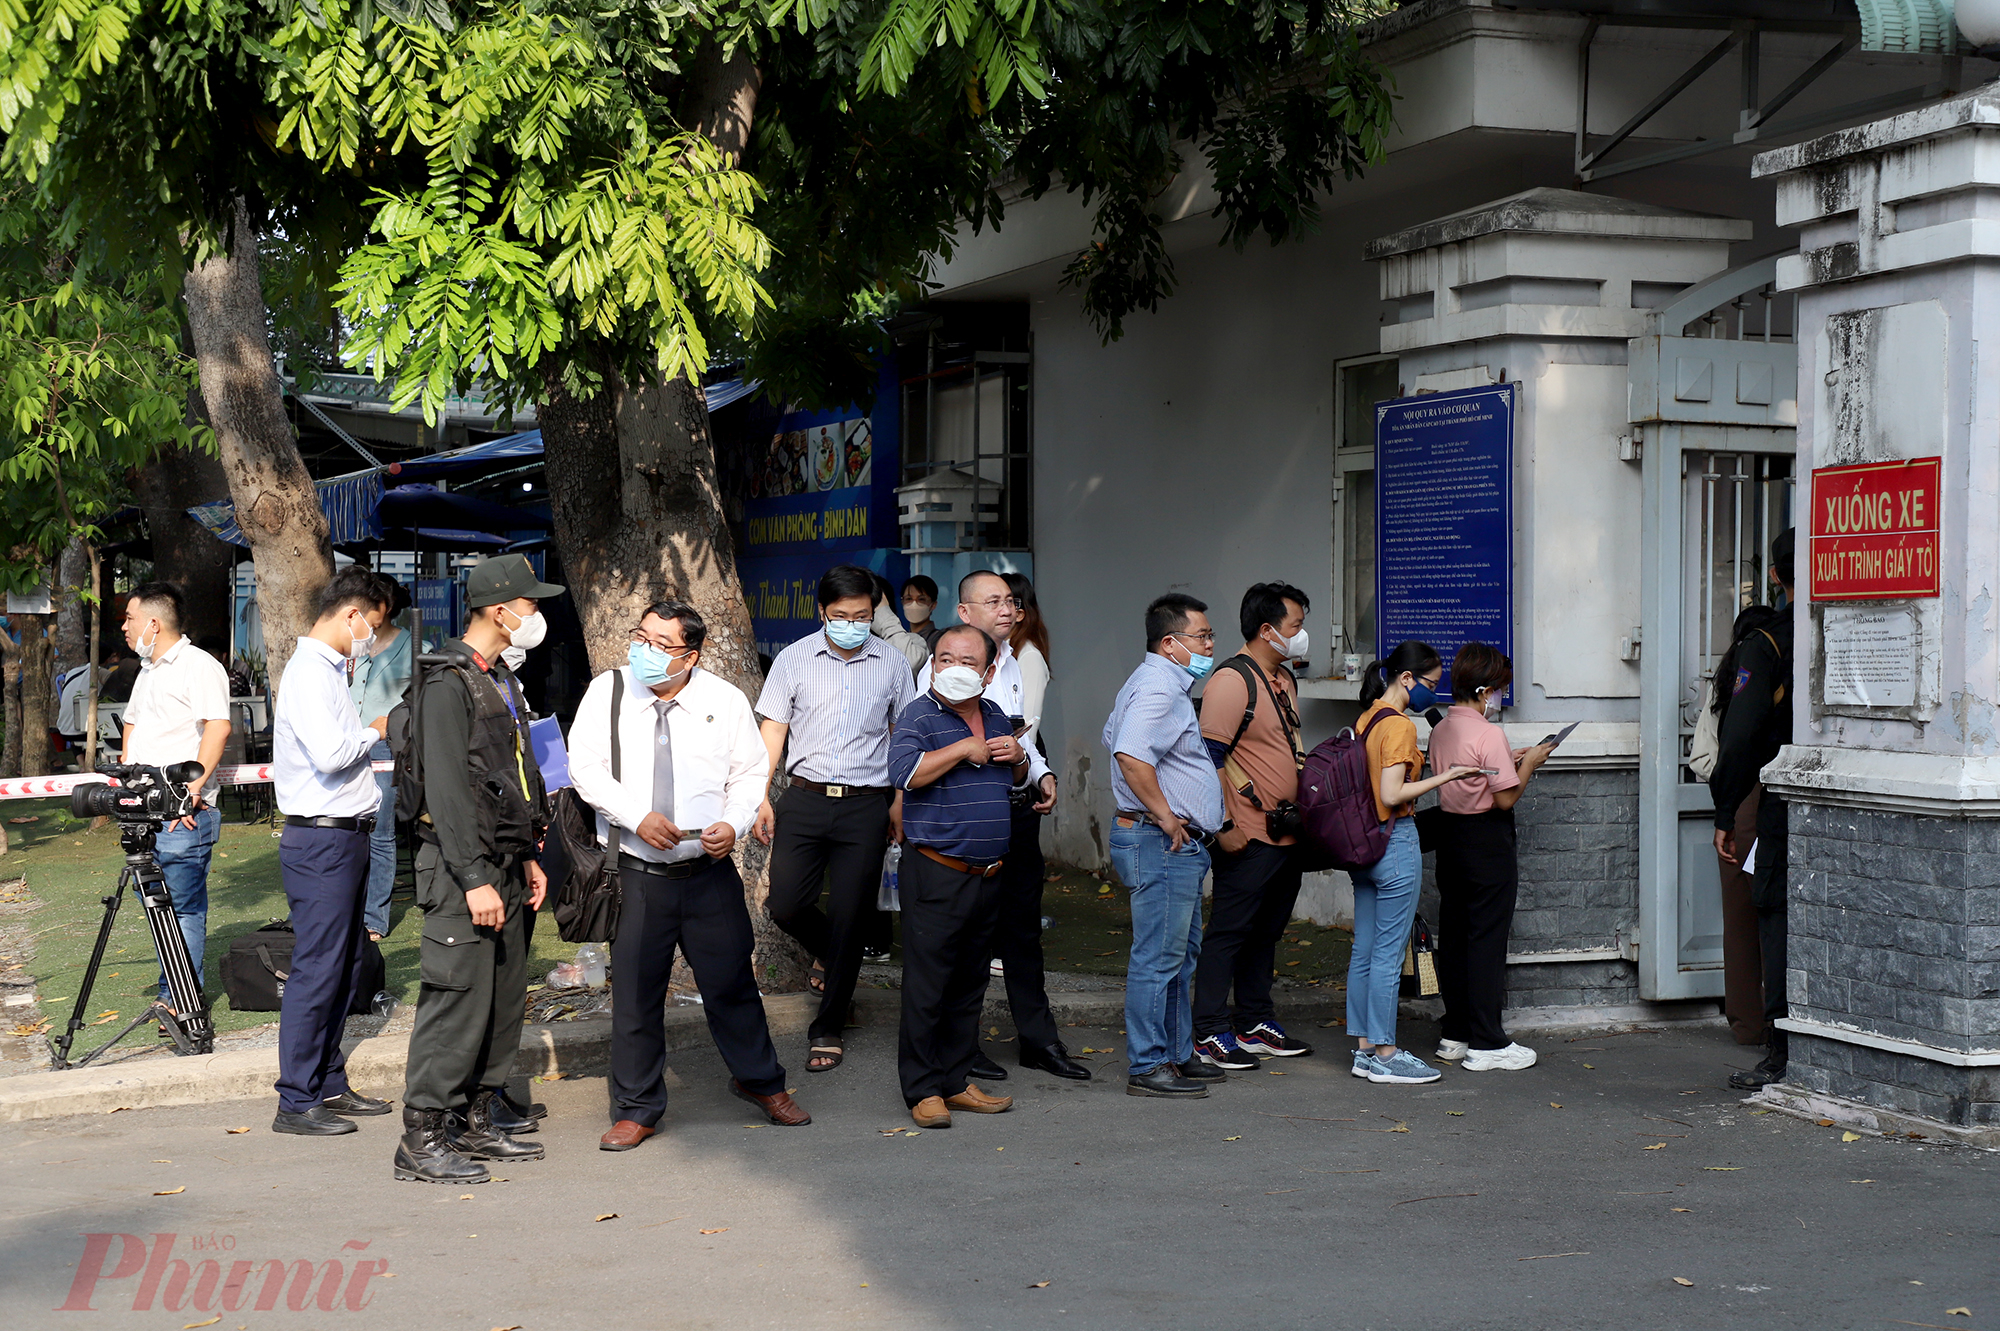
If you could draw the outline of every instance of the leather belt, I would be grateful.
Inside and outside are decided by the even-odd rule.
[[[333,829],[371,833],[377,821],[374,816],[348,817],[284,815],[284,825],[293,827]]]
[[[916,845],[915,849],[925,857],[958,873],[976,874],[984,878],[994,877],[1001,869],[1003,861],[997,860],[985,865],[978,865],[962,859],[946,855],[925,845]]]
[[[864,795],[888,795],[893,793],[893,787],[863,786],[819,783],[793,776],[788,779],[790,785],[832,798],[849,798]]]
[[[630,869],[646,875],[671,880],[690,878],[706,866],[708,856],[665,864],[639,858],[626,853],[619,857],[620,870]]]

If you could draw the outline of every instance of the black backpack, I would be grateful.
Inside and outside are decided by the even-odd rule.
[[[456,669],[469,674],[473,663],[461,652],[441,654],[421,653],[414,656],[412,674],[402,699],[389,713],[386,739],[391,751],[396,818],[399,833],[410,834],[424,811],[423,755],[421,742],[424,689],[438,669]],[[468,691],[472,687],[468,676]]]
[[[614,941],[622,908],[616,829],[612,830],[605,845],[598,842],[595,811],[571,785],[556,792],[551,801],[553,807],[549,835],[558,841],[569,869],[555,889],[552,907],[561,939],[571,943]],[[623,693],[623,669],[614,668],[610,709],[610,762],[613,781],[620,778],[619,718]]]

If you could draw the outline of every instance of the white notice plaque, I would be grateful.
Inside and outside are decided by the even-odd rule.
[[[1918,617],[1913,609],[1880,610],[1828,605],[1823,613],[1823,705],[1891,708],[1914,706],[1918,671]]]

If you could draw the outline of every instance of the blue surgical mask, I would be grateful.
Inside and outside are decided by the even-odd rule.
[[[671,669],[676,658],[649,643],[633,642],[628,649],[628,663],[641,683],[649,687],[656,687],[670,682],[686,672]]]
[[[1182,649],[1189,652],[1189,660],[1181,666],[1197,681],[1206,678],[1212,671],[1214,660],[1213,655],[1202,655],[1194,653],[1192,648],[1181,642]],[[1179,641],[1177,635],[1174,640]]]
[[[1421,680],[1414,680],[1409,690],[1407,710],[1421,712],[1433,707],[1438,700],[1437,695],[1431,687]]]
[[[870,628],[867,623],[847,620],[827,620],[824,627],[826,636],[833,645],[844,650],[852,650],[861,646],[869,638]]]

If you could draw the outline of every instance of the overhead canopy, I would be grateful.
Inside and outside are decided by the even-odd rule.
[[[319,481],[317,486],[328,521],[331,542],[336,546],[374,546],[391,549],[413,548],[407,538],[415,530],[423,533],[422,547],[438,549],[498,548],[506,543],[505,533],[550,530],[551,520],[537,513],[422,484],[410,484],[384,489],[380,471],[370,471]],[[191,515],[220,540],[243,547],[249,544],[236,521],[233,505],[227,501],[189,509]],[[448,544],[455,536],[476,538]]]

